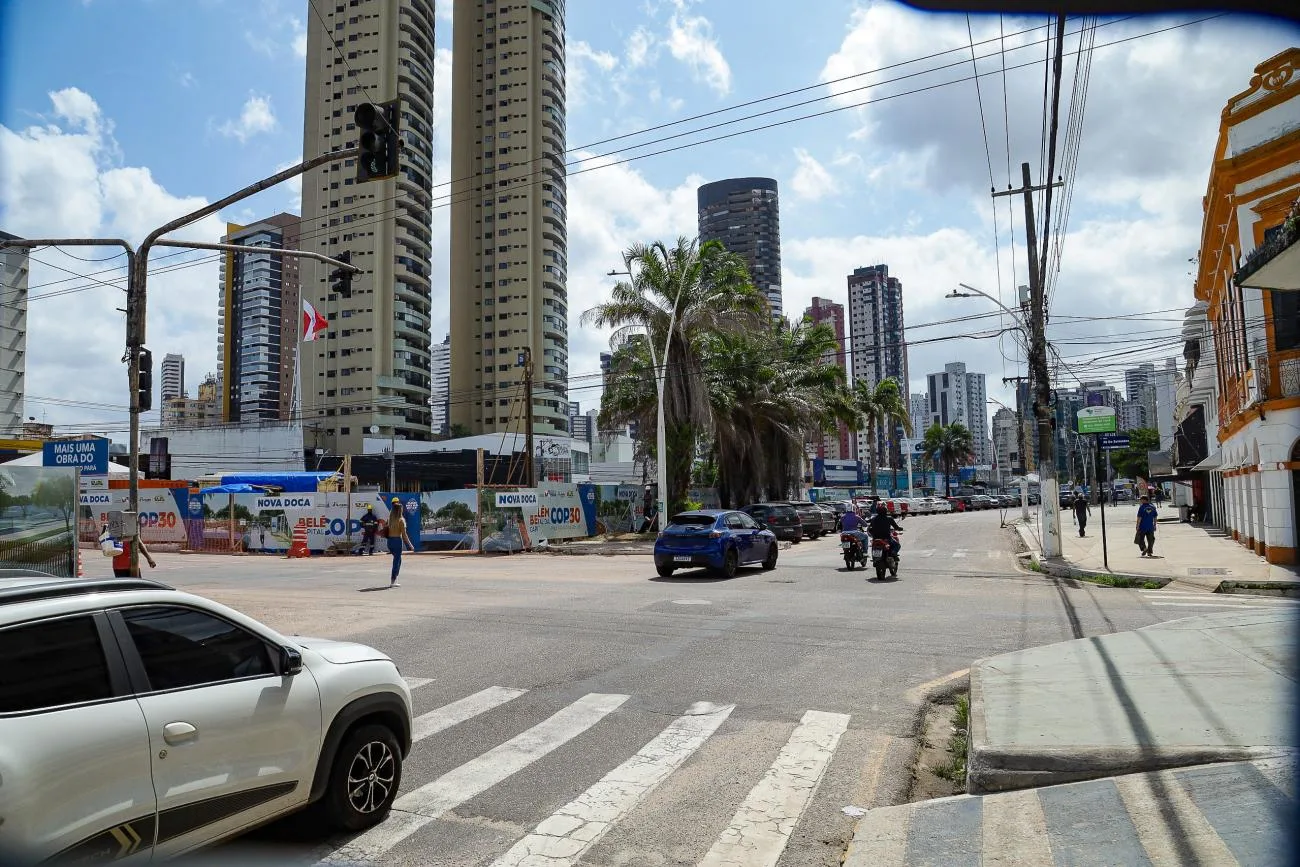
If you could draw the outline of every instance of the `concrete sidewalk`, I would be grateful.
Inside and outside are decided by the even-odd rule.
[[[1131,503],[1105,509],[1109,569],[1103,560],[1100,506],[1094,506],[1086,527],[1086,537],[1080,538],[1071,511],[1062,510],[1062,538],[1063,556],[1060,561],[1047,561],[1046,566],[1060,565],[1075,570],[1175,582],[1213,592],[1225,581],[1255,584],[1277,583],[1281,585],[1300,582],[1300,575],[1293,569],[1274,565],[1233,541],[1215,528],[1166,520],[1177,515],[1177,511],[1167,506],[1161,508],[1156,533],[1155,558],[1142,558],[1134,541],[1137,507]],[[1037,524],[1031,520],[1029,526],[1019,525],[1037,544]]]
[[[968,792],[984,793],[1211,762],[1243,760],[1289,754],[1299,745],[1291,720],[1299,655],[1295,611],[1283,610],[1206,615],[1162,623],[1139,630],[1046,645],[978,661],[971,669],[971,689]]]
[[[979,797],[959,796],[869,811],[859,824],[844,861],[845,867],[921,867],[927,865],[986,865],[1037,867],[1108,865],[1171,867],[1268,867],[1291,863],[1287,829],[1295,828],[1295,761],[1284,759],[1222,764],[1124,776]]]

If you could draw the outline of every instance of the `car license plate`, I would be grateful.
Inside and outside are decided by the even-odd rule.
[[[690,563],[693,558],[689,555],[678,555],[674,557],[674,562]]]

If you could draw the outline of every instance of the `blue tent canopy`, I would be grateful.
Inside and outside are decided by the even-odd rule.
[[[224,490],[234,485],[254,486],[258,489],[273,487],[281,489],[285,493],[306,493],[318,491],[319,482],[339,476],[337,472],[321,472],[251,473],[228,474],[221,477],[221,488]],[[245,491],[226,491],[232,493],[258,493],[262,490],[247,490]]]
[[[212,494],[223,494],[227,495],[236,494],[254,494],[265,493],[264,488],[244,483],[236,483],[204,488],[199,491],[200,496],[204,496]]]

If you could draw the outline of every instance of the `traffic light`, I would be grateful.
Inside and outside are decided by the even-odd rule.
[[[148,412],[152,407],[152,376],[153,368],[151,351],[143,347],[139,350],[138,363],[138,386],[137,391],[139,412]]]
[[[357,163],[356,181],[360,183],[394,177],[398,173],[399,135],[399,121],[398,100],[392,100],[384,103],[362,103],[355,111],[354,119],[360,133],[358,142],[360,151]]]
[[[351,298],[351,283],[353,272],[348,268],[335,268],[330,274],[330,290],[343,298]],[[346,263],[350,263],[350,252],[345,251],[338,254],[334,258]]]

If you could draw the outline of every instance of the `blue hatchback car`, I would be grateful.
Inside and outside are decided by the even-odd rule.
[[[728,578],[733,577],[741,565],[760,564],[764,570],[775,569],[779,547],[776,536],[744,512],[710,509],[683,512],[673,516],[664,530],[659,533],[654,550],[655,568],[661,577],[668,577],[677,569],[707,567]]]

